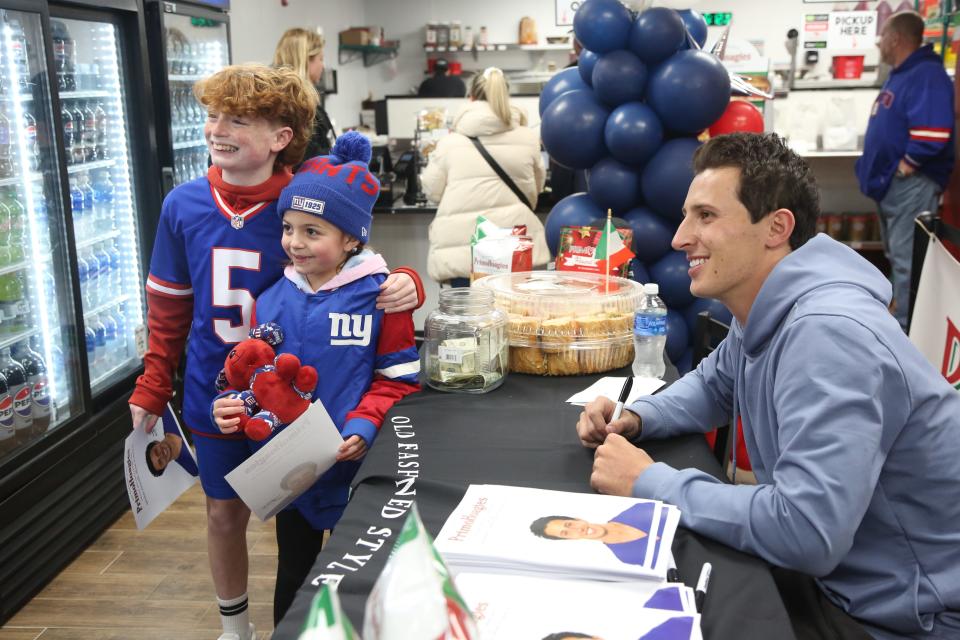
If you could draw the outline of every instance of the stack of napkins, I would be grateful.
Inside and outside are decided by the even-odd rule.
[[[460,573],[455,578],[457,589],[472,611],[481,637],[487,640],[513,640],[520,638],[588,637],[609,640],[697,640],[701,638],[700,617],[695,608],[693,590],[681,584],[663,583],[648,580],[635,582],[605,582],[467,573]]]
[[[506,573],[599,580],[621,580],[650,579],[664,581],[671,557],[670,550],[680,515],[680,510],[661,501],[494,485],[471,485],[435,540],[435,546],[452,568],[489,573]]]

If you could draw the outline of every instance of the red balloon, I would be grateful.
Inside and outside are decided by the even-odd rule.
[[[734,132],[745,132],[764,133],[764,122],[762,113],[752,103],[741,100],[731,100],[726,109],[719,119],[709,127],[709,133],[711,137]]]

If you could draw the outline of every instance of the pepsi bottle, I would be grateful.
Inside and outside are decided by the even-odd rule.
[[[51,420],[51,402],[49,391],[46,365],[41,355],[35,351],[29,346],[24,344],[14,356],[23,367],[27,378],[27,384],[31,389],[33,416],[33,433],[36,438],[46,432]]]
[[[6,380],[9,395],[12,400],[13,423],[15,431],[15,437],[18,444],[29,440],[33,429],[32,388],[28,386],[26,373],[22,365],[11,357],[10,348],[5,348],[0,353],[0,372]]]
[[[13,402],[9,392],[7,383],[5,378],[0,372],[0,455],[13,449],[16,445],[14,420],[13,417]]]

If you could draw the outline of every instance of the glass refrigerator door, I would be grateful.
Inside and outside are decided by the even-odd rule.
[[[165,33],[169,95],[171,119],[171,137],[174,154],[174,184],[178,185],[207,174],[208,154],[203,134],[206,111],[193,96],[192,88],[195,82],[216,72],[228,64],[228,44],[226,23],[207,18],[199,18],[175,14],[165,14]]]
[[[70,279],[62,237],[63,208],[57,182],[55,146],[50,124],[53,120],[51,100],[43,81],[46,69],[40,19],[37,14],[0,9],[0,458],[6,457],[24,445],[39,438],[82,410],[77,367],[67,365],[79,351],[75,339]]]
[[[61,111],[58,120],[63,132],[70,191],[70,207],[76,245],[84,324],[83,328],[91,387],[94,395],[140,364],[134,335],[143,331],[143,284],[139,263],[140,248],[128,142],[129,135],[125,105],[126,86],[122,75],[118,49],[118,31],[112,23],[70,19],[51,19],[51,27]]]

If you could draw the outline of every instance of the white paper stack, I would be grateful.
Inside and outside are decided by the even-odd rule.
[[[665,580],[670,558],[670,550],[680,515],[679,508],[658,501],[592,494],[585,494],[496,485],[471,485],[435,540],[435,546],[451,567],[459,570],[617,581],[642,579]]]
[[[534,577],[462,573],[454,577],[457,588],[474,615],[481,637],[487,640],[502,640],[580,637],[598,638],[611,640],[701,640],[700,617],[696,612],[692,589],[681,584],[648,581],[632,582],[607,582],[548,579]]]

